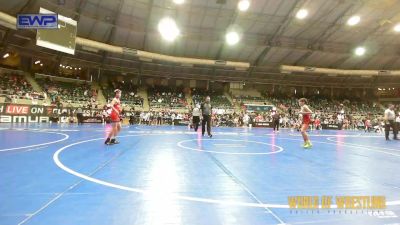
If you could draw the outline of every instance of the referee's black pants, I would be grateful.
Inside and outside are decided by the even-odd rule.
[[[203,115],[202,126],[202,135],[206,134],[205,133],[205,127],[207,123],[207,132],[210,137],[211,133],[211,116],[209,115]]]
[[[393,138],[396,139],[397,139],[397,134],[398,130],[397,129],[397,124],[393,121],[395,120],[388,120],[385,124],[385,137],[387,141],[389,138],[390,127],[391,128],[393,129],[393,136],[394,134]]]
[[[274,132],[275,130],[279,131],[279,127],[280,125],[279,120],[274,119],[273,122],[273,128]]]
[[[77,113],[77,115],[78,125],[83,124],[83,114],[81,113]]]
[[[193,121],[192,119],[194,130],[197,132],[199,126],[200,118],[199,116],[193,116]]]
[[[400,122],[397,122],[395,123],[396,127],[396,136],[398,137],[399,130],[400,128]]]

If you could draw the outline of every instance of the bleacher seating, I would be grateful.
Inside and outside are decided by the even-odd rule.
[[[187,106],[187,102],[182,88],[174,88],[163,86],[155,86],[148,89],[148,97],[149,103],[151,108],[165,108],[163,107],[172,108],[184,108]]]
[[[263,97],[247,96],[249,95],[243,96],[245,95],[237,95],[235,96],[234,97],[234,101],[240,103],[246,104],[255,103],[264,103],[268,100]]]
[[[231,103],[228,98],[224,95],[222,91],[216,90],[212,90],[192,89],[192,99],[194,104],[201,104],[204,100],[206,96],[210,96],[211,102],[214,108],[226,109],[231,108],[233,107]]]
[[[34,91],[31,85],[25,78],[24,76],[16,73],[10,73],[0,72],[0,96],[5,97],[6,101],[13,102],[17,102],[19,98],[20,99],[24,99],[33,100],[42,99],[44,98],[43,93],[39,93]]]
[[[352,100],[354,101],[344,100],[330,100],[323,98],[310,98],[309,103],[310,107],[314,109],[317,113],[322,114],[328,114],[341,113],[342,110],[346,114],[356,116],[362,116],[373,115],[382,113],[382,109],[380,105],[376,103],[371,102]],[[299,107],[297,98],[276,98],[268,97],[270,98],[264,97],[267,101],[282,109],[292,108],[297,110]]]
[[[45,78],[43,79],[36,79],[37,83],[41,86],[46,93],[52,104],[53,103],[76,103],[85,104],[90,103],[95,101],[97,97],[97,90],[92,89],[90,82],[75,82],[77,83],[71,82],[64,82],[56,81],[51,78]]]
[[[122,91],[121,100],[122,103],[127,105],[143,107],[143,105],[144,101],[142,97],[138,95],[138,87],[131,82],[117,81],[109,81],[108,87],[103,87],[103,93],[107,101],[111,101],[114,97],[115,95],[114,91],[115,89],[119,89]]]

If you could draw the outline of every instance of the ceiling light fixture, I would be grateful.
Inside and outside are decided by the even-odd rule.
[[[296,14],[296,18],[301,19],[305,19],[308,15],[308,10],[306,9],[300,9]]]
[[[347,22],[347,25],[352,26],[353,26],[357,25],[360,21],[361,20],[360,16],[353,16],[349,18]]]
[[[231,31],[227,33],[225,37],[227,44],[233,46],[231,45],[235,45],[239,42],[240,38],[238,33],[234,31]]]
[[[393,29],[395,30],[393,31],[400,33],[400,23],[396,24],[398,25],[395,25]]]
[[[358,56],[360,56],[364,55],[366,51],[365,47],[357,47],[355,50],[355,54]]]
[[[175,22],[173,19],[167,17],[161,20],[158,25],[158,30],[163,38],[168,41],[171,42],[175,40],[180,34],[180,31]]]
[[[238,5],[238,9],[241,11],[247,11],[250,5],[250,1],[248,0],[242,0],[240,1],[239,1]]]
[[[184,0],[173,0],[174,3],[180,5],[184,3],[186,1]]]

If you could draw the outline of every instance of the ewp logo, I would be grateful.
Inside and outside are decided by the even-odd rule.
[[[17,29],[57,29],[58,27],[58,15],[56,14],[18,14],[17,17]]]

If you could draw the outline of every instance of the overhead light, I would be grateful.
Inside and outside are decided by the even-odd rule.
[[[40,65],[41,66],[43,66],[42,62]]]
[[[357,47],[355,50],[355,54],[358,56],[360,56],[364,55],[366,51],[365,47]]]
[[[77,68],[74,68],[74,70],[77,70]]]
[[[303,19],[307,17],[308,15],[308,10],[306,9],[300,9],[296,14],[296,18],[301,19]]]
[[[360,16],[352,16],[352,17],[348,19],[347,24],[347,25],[352,26],[357,25],[360,21],[361,20]]]
[[[78,69],[81,70],[80,66]]]
[[[233,31],[229,32],[228,32],[225,37],[226,39],[227,44],[230,45],[234,45],[238,43],[240,39],[239,34],[237,32]]]
[[[3,55],[3,57],[4,59],[9,57],[9,53],[7,53]]]
[[[238,9],[241,11],[247,11],[250,5],[250,1],[248,0],[242,0],[240,1],[239,1],[238,5]]]
[[[174,3],[179,5],[184,3],[186,1],[184,0],[173,0]]]
[[[36,60],[38,61],[35,61],[34,65],[35,63],[35,65],[40,63],[40,60]]]
[[[64,65],[60,64],[60,68],[61,67]]]
[[[163,38],[168,41],[172,42],[173,41],[179,36],[180,32],[174,20],[170,18],[165,18],[161,20],[158,25],[158,30]]]
[[[400,23],[398,23],[398,24],[394,26],[394,31],[396,32],[400,32]]]

